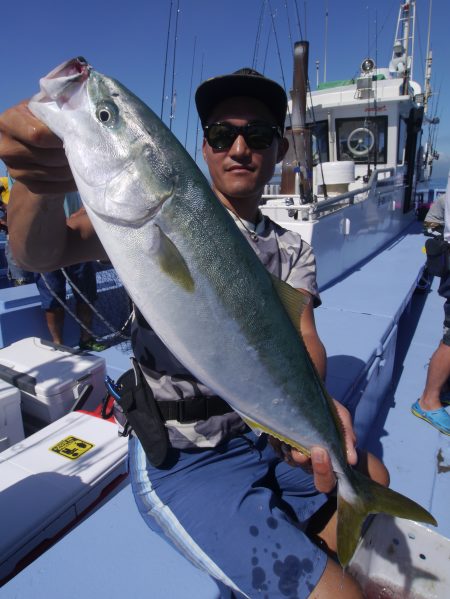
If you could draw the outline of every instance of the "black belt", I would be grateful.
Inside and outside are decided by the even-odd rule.
[[[222,415],[233,411],[231,407],[222,399],[218,396],[203,396],[187,399],[162,401],[157,401],[157,405],[161,413],[163,420],[176,420],[181,423],[193,422],[207,419],[213,416]]]

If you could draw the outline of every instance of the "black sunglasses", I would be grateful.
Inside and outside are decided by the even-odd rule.
[[[204,127],[204,134],[208,143],[213,149],[220,150],[227,150],[232,146],[239,135],[242,135],[248,147],[253,150],[262,150],[270,147],[276,134],[282,138],[282,133],[280,127],[271,125],[263,122],[257,123],[250,123],[240,127],[226,122],[218,122]]]

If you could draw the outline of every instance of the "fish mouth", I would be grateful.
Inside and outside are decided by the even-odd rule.
[[[92,68],[86,60],[82,57],[76,57],[60,65],[53,70],[45,77],[40,80],[40,92],[38,95],[40,101],[51,100],[56,101],[60,104],[67,102],[70,96],[67,92],[71,86],[81,84],[89,78]]]

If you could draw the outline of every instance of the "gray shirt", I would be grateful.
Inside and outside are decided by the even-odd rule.
[[[313,295],[315,307],[321,304],[317,287],[315,259],[311,248],[298,234],[284,229],[260,213],[260,219],[256,227],[250,223],[240,221],[233,216],[237,224],[267,270],[295,288],[304,289]],[[146,322],[134,319],[132,330],[132,339],[133,351],[152,390],[156,399],[160,401],[206,397],[212,397],[214,393],[189,372],[172,354]],[[218,416],[214,416],[198,422],[181,423],[175,420],[168,420],[166,424],[172,446],[182,449],[198,447],[214,447],[232,437],[243,433],[246,429],[246,425],[234,411]],[[250,227],[255,230],[257,240],[251,239],[249,232]]]

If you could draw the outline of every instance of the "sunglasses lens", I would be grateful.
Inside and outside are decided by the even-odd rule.
[[[210,146],[215,149],[221,150],[230,148],[234,142],[236,138],[236,133],[234,129],[226,123],[222,124],[214,124],[210,126],[207,131],[207,140]]]
[[[208,142],[211,147],[218,150],[227,150],[232,146],[238,135],[243,135],[246,143],[250,149],[257,150],[261,150],[269,148],[272,144],[276,129],[271,125],[264,123],[254,123],[241,127],[236,127],[228,123],[215,123],[205,128],[205,134]]]
[[[263,124],[252,124],[247,126],[247,131],[245,136],[246,142],[251,149],[260,150],[269,148],[272,143],[274,135],[274,131],[271,126]]]

